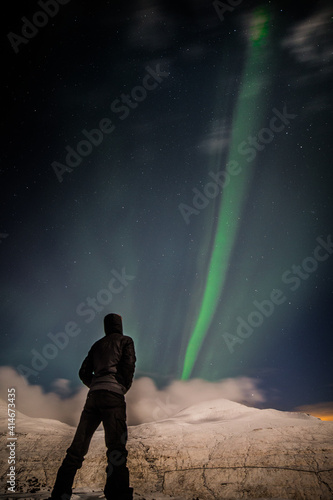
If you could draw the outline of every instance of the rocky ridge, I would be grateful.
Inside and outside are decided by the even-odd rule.
[[[197,404],[185,409],[170,418],[129,428],[128,457],[132,487],[142,495],[154,492],[185,499],[199,498],[204,500],[252,498],[317,499],[333,499],[333,424],[302,413],[284,412],[270,409],[260,410],[222,399]],[[54,420],[28,417],[18,412],[16,429],[17,443],[16,483],[18,492],[34,492],[51,489],[58,468],[71,441],[75,428]],[[83,466],[77,473],[75,487],[99,491],[103,488],[106,461],[103,431],[97,431],[94,436]],[[3,404],[0,408],[1,450],[2,456],[0,471],[2,493],[6,492],[7,456],[7,406]]]

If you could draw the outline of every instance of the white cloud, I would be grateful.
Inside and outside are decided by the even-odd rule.
[[[333,60],[333,47],[332,36],[328,36],[331,32],[331,24],[332,10],[326,8],[316,12],[304,20],[298,23],[291,29],[289,34],[281,42],[283,47],[287,48],[296,59],[300,62],[315,65],[328,66]]]
[[[206,135],[200,143],[198,147],[206,153],[211,154],[220,153],[229,146],[230,138],[230,129],[226,125],[224,121],[221,123],[218,121],[213,124],[213,128],[212,132]]]
[[[230,378],[217,382],[210,382],[199,379],[195,379],[187,381],[175,381],[162,390],[158,389],[152,379],[143,377],[134,381],[131,389],[126,397],[127,405],[128,425],[134,425],[166,418],[191,405],[204,401],[223,398],[253,406],[258,403],[263,403],[265,399],[263,391],[258,388],[260,381],[248,377]],[[69,392],[69,381],[62,379],[56,380],[53,385],[57,392],[45,393],[41,387],[36,385],[31,385],[11,367],[0,367],[0,398],[6,401],[8,388],[16,387],[16,405],[18,411],[32,417],[52,418],[74,426],[78,423],[88,390],[82,386],[74,395],[65,398],[61,397]]]
[[[53,382],[52,386],[55,392],[60,395],[63,396],[67,396],[71,394],[70,381],[66,379],[57,379]]]
[[[37,385],[29,385],[25,378],[23,377],[11,367],[0,367],[0,398],[6,401],[8,388],[14,387],[16,391],[16,409],[22,413],[32,417],[37,417],[50,418],[62,421],[70,425],[75,425],[78,423],[80,414],[83,407],[87,391],[84,387],[75,394],[69,398],[62,398],[63,388],[69,386],[68,382],[64,383],[64,379],[58,379],[54,384],[57,392],[53,392],[45,393],[41,387]]]
[[[259,380],[244,377],[230,378],[216,382],[210,382],[199,379],[195,379],[187,381],[175,381],[165,388],[161,390],[157,389],[153,381],[147,377],[144,377],[134,381],[133,387],[127,397],[129,420],[129,424],[135,424],[163,419],[172,416],[182,409],[200,402],[223,398],[238,402],[254,405],[265,401],[264,392],[258,388]]]

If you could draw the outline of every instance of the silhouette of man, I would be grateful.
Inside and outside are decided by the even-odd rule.
[[[131,500],[133,496],[133,489],[129,487],[129,472],[127,466],[127,452],[126,447],[127,435],[125,394],[131,386],[134,374],[136,357],[133,340],[129,337],[123,335],[122,318],[117,314],[108,314],[104,319],[105,336],[93,344],[79,371],[79,376],[83,383],[90,388],[74,438],[59,469],[51,496],[49,500],[67,500],[71,499],[73,481],[77,470],[81,467],[92,437],[99,424],[103,422],[107,452],[107,476],[104,493],[107,500]]]

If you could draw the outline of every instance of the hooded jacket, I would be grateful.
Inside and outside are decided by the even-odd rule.
[[[125,394],[131,386],[133,379],[136,359],[133,339],[123,335],[122,318],[116,314],[108,314],[104,319],[104,324],[105,336],[93,344],[79,371],[79,376],[81,380],[91,391],[103,389],[112,391],[121,394]]]

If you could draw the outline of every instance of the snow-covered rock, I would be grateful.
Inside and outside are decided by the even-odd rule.
[[[271,409],[261,410],[223,399],[198,404],[184,409],[170,418],[129,428],[128,457],[132,485],[136,491],[141,493],[158,492],[184,499],[238,499],[242,498],[325,499],[333,499],[333,446],[332,442],[333,424],[302,413],[284,412]],[[22,492],[51,488],[58,468],[75,432],[74,428],[54,420],[27,417],[17,412],[16,434],[17,438],[17,463],[16,476],[17,490]],[[83,466],[77,473],[75,487],[94,489],[100,491],[104,486],[106,459],[103,431],[97,431],[94,436]],[[1,493],[5,493],[8,468],[6,447],[8,434],[7,429],[7,406],[3,404],[0,409],[1,449],[2,456],[0,472],[1,482]]]

